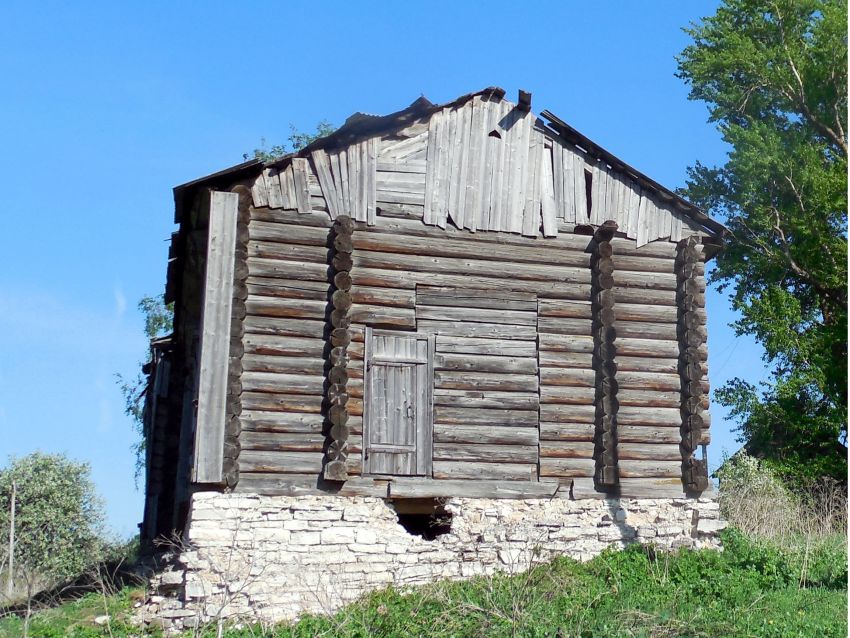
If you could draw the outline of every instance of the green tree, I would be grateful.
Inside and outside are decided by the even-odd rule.
[[[131,418],[138,437],[133,449],[136,458],[135,471],[136,481],[140,478],[144,468],[145,443],[143,418],[145,393],[147,389],[148,377],[141,371],[143,365],[139,362],[139,370],[134,377],[128,378],[116,373],[116,379],[125,402],[125,414]],[[148,341],[169,334],[173,329],[173,304],[166,304],[163,296],[145,296],[138,303],[137,307],[142,312],[144,319],[144,333]],[[150,358],[148,353],[146,360]]]
[[[302,149],[317,139],[324,137],[334,132],[336,129],[328,120],[322,120],[317,123],[315,133],[309,133],[301,132],[292,124],[290,124],[290,135],[288,138],[288,143],[275,145],[267,148],[265,138],[261,139],[261,147],[256,149],[250,154],[243,154],[243,159],[247,160],[251,158],[267,162],[275,160],[288,154]]]
[[[18,587],[25,586],[27,599],[42,588],[53,586],[66,579],[78,575],[102,558],[106,545],[103,539],[104,523],[103,503],[96,493],[88,464],[76,462],[63,455],[36,452],[22,458],[12,459],[7,467],[0,469],[0,528],[4,532],[0,545],[7,564],[10,551],[8,532],[10,527],[12,487],[15,486],[15,509],[13,569],[12,575]]]
[[[729,289],[731,302],[741,318],[733,324],[737,334],[751,334],[763,347],[773,377],[759,388],[736,378],[715,393],[719,401],[730,408],[749,453],[762,457],[782,473],[797,476],[829,475],[844,480],[847,469],[847,174],[847,4],[841,0],[724,0],[716,13],[685,30],[694,40],[678,57],[679,75],[690,87],[690,99],[706,101],[713,121],[731,148],[725,166],[707,167],[698,163],[691,169],[684,195],[724,220],[731,233],[710,277],[721,291]]]

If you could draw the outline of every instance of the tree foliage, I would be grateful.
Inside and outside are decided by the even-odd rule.
[[[103,534],[104,516],[103,503],[96,493],[88,464],[75,462],[63,455],[36,452],[27,456],[12,460],[7,467],[0,469],[0,530],[8,531],[10,523],[10,507],[13,481],[16,487],[15,538],[14,557],[15,577],[29,588],[52,585],[64,579],[78,575],[101,558],[104,547]],[[4,555],[8,555],[8,537],[5,532],[0,543]]]
[[[130,417],[138,437],[137,442],[132,446],[136,459],[135,473],[137,482],[144,469],[144,460],[145,446],[143,417],[145,392],[147,388],[147,376],[141,372],[142,364],[139,362],[139,370],[134,377],[128,378],[116,373],[116,379],[125,402],[125,414]],[[171,333],[173,329],[173,304],[166,304],[163,296],[145,296],[137,304],[138,309],[142,312],[144,320],[144,333],[148,341]],[[149,359],[149,352],[145,358]]]
[[[328,120],[320,120],[316,126],[315,132],[311,133],[301,132],[292,124],[290,124],[290,134],[288,138],[288,143],[280,144],[267,147],[265,138],[261,138],[261,144],[260,148],[254,149],[251,154],[243,154],[243,159],[247,160],[250,158],[257,159],[265,162],[272,161],[288,154],[302,149],[317,139],[324,137],[334,132],[336,128]]]
[[[788,474],[847,476],[847,141],[847,5],[840,0],[724,0],[715,14],[685,30],[694,40],[679,56],[679,76],[690,85],[690,98],[707,102],[713,120],[731,149],[724,167],[708,167],[698,163],[690,171],[685,196],[724,220],[731,234],[710,278],[722,290],[730,289],[733,308],[741,314],[734,326],[737,334],[752,334],[763,347],[772,371],[771,381],[759,388],[735,378],[715,395],[739,422],[741,438],[749,450]]]

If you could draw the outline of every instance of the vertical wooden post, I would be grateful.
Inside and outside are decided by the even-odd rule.
[[[681,402],[682,424],[681,429],[682,473],[685,490],[689,492],[702,492],[709,486],[706,462],[693,456],[702,438],[704,423],[702,416],[702,368],[698,350],[705,340],[705,331],[698,313],[700,292],[697,286],[696,278],[701,268],[700,258],[696,247],[699,241],[699,237],[691,236],[679,242],[676,263],[678,278],[677,301],[678,310],[679,368],[681,379]]]
[[[9,548],[9,555],[7,579],[7,598],[11,601],[13,595],[14,577],[14,563],[15,541],[15,526],[16,504],[16,483],[13,479],[12,486],[10,508]]]
[[[201,323],[202,327],[197,419],[195,434],[195,460],[192,480],[197,483],[221,483],[223,479],[224,440],[230,345],[231,313],[238,203],[239,195],[234,193],[211,191],[204,296]]]
[[[618,385],[616,379],[616,333],[614,307],[612,245],[610,241],[618,227],[615,221],[607,220],[595,231],[593,251],[591,257],[592,281],[592,298],[594,346],[594,368],[596,372],[596,416],[595,457],[596,461],[595,482],[597,487],[607,490],[618,487],[619,482],[616,417],[619,405],[617,399]]]
[[[330,442],[326,451],[325,479],[335,481],[344,481],[348,479],[346,464],[349,452],[348,443],[349,434],[347,404],[349,397],[347,390],[347,365],[348,361],[347,348],[351,340],[349,310],[351,306],[351,280],[350,271],[352,264],[352,235],[355,223],[347,215],[338,215],[333,224],[333,239],[334,255],[331,262],[335,272],[333,279],[334,289],[331,298],[333,309],[330,315],[332,329],[331,334],[330,368],[328,372],[328,388],[327,393]]]

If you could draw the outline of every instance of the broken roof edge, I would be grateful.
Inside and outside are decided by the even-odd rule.
[[[309,157],[315,150],[340,148],[375,135],[405,128],[416,121],[446,108],[458,107],[478,96],[492,96],[499,100],[504,99],[506,92],[500,87],[492,86],[459,97],[443,104],[434,104],[422,95],[406,108],[383,116],[371,115],[357,112],[348,117],[341,127],[332,133],[316,140],[302,149],[267,162],[255,159],[244,162],[178,186],[174,188],[175,208],[175,223],[180,223],[187,193],[200,186],[231,182],[240,177],[258,174],[265,168],[274,168],[282,166],[296,157]],[[625,173],[643,187],[655,192],[664,203],[671,203],[683,214],[694,220],[719,240],[730,232],[723,224],[713,219],[698,207],[623,161],[579,132],[549,111],[544,109],[539,115],[550,123],[546,127],[547,132],[572,145],[582,147],[592,159],[604,161],[616,170]]]

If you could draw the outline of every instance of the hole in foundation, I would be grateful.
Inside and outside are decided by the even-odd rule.
[[[452,514],[445,509],[440,499],[405,499],[393,501],[391,505],[397,514],[399,524],[411,535],[420,537],[426,540],[432,540],[451,531]]]

